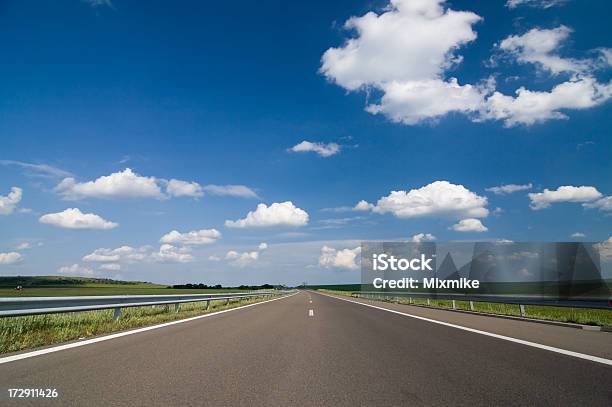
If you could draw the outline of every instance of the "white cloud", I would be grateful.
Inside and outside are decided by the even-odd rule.
[[[394,122],[409,125],[413,125],[429,119],[435,119],[450,113],[455,112],[466,114],[474,113],[480,110],[484,102],[484,98],[487,91],[485,87],[459,84],[456,78],[451,78],[447,81],[435,79],[414,82],[393,82],[379,85],[384,94],[378,104],[369,104],[365,110],[375,115],[381,113]]]
[[[74,264],[70,266],[62,266],[56,271],[60,274],[74,276],[79,276],[90,277],[94,275],[93,269],[87,267],[83,267],[78,264]]]
[[[23,257],[20,253],[16,252],[7,252],[1,253],[0,251],[0,265],[4,265],[13,264],[23,261]]]
[[[349,91],[366,91],[369,97],[376,96],[378,90],[382,97],[365,108],[372,114],[383,114],[394,122],[411,125],[434,120],[453,112],[464,114],[476,122],[488,120],[502,120],[505,126],[532,125],[553,119],[568,118],[563,110],[577,110],[595,107],[607,101],[612,96],[612,83],[599,83],[589,72],[602,67],[609,67],[612,51],[607,48],[592,50],[599,53],[599,58],[583,59],[562,58],[556,51],[572,31],[564,25],[550,30],[534,29],[523,35],[510,36],[500,43],[499,49],[521,63],[532,63],[552,73],[569,72],[574,74],[570,80],[557,85],[550,91],[533,91],[521,86],[513,96],[495,92],[495,81],[491,78],[478,84],[460,84],[457,79],[446,75],[450,68],[461,62],[462,57],[456,53],[460,47],[477,39],[472,26],[482,19],[472,12],[457,11],[446,8],[444,0],[392,0],[381,14],[370,12],[360,17],[351,17],[345,24],[345,29],[354,30],[356,35],[339,48],[329,48],[322,56],[320,72],[330,80]],[[547,6],[556,2],[536,1],[540,6]],[[525,1],[514,1],[507,4],[513,7]]]
[[[456,224],[449,228],[453,230],[459,232],[485,232],[489,229],[484,226],[480,220],[473,218],[469,218],[467,219],[462,219]]]
[[[150,247],[146,246],[136,248],[125,245],[114,249],[102,248],[97,249],[93,252],[83,257],[82,260],[88,262],[107,262],[130,261],[141,261],[146,259],[150,254]]]
[[[589,186],[561,186],[556,190],[550,190],[545,188],[543,192],[535,193],[529,193],[528,195],[531,201],[530,207],[534,210],[538,210],[548,208],[552,203],[567,202],[575,202],[582,203],[594,201],[602,197],[602,195],[595,187]]]
[[[564,58],[558,55],[557,52],[573,31],[568,27],[562,25],[552,29],[542,29],[534,28],[522,35],[512,35],[502,40],[499,45],[499,49],[510,55],[520,63],[527,64],[525,63],[535,64],[541,69],[557,74],[564,72],[577,73],[586,71],[593,65],[593,61],[589,60],[579,60],[571,58]]]
[[[360,200],[352,209],[352,210],[357,211],[369,211],[373,209],[374,207],[374,205],[364,200]]]
[[[528,6],[546,9],[552,7],[561,5],[568,0],[507,0],[506,7],[512,9],[516,8],[520,6]]]
[[[580,232],[576,232],[574,233],[569,237],[576,238],[583,238],[587,236],[584,233]]]
[[[121,270],[121,265],[116,263],[104,263],[99,266],[98,269],[103,270],[117,271]]]
[[[204,191],[212,195],[225,196],[230,196],[244,198],[258,198],[257,193],[252,189],[246,186],[242,185],[208,185],[203,187]]]
[[[160,262],[170,262],[187,263],[193,261],[194,257],[190,254],[190,250],[185,247],[178,248],[172,245],[168,244],[164,244],[160,246],[159,251],[152,254],[152,260]]]
[[[418,243],[428,241],[432,241],[437,240],[435,236],[429,233],[420,233],[413,235],[410,239],[411,242]]]
[[[493,193],[497,195],[503,195],[525,190],[528,190],[532,188],[532,183],[526,184],[508,184],[487,188],[485,190]]]
[[[22,198],[22,189],[17,187],[12,187],[10,192],[5,196],[0,195],[0,215],[8,215],[13,213]]]
[[[326,246],[321,247],[321,253],[319,259],[319,266],[326,268],[337,268],[354,270],[358,268],[357,261],[358,257],[361,252],[361,247],[357,247],[353,249],[346,249],[338,250],[334,248]]]
[[[174,179],[170,179],[166,186],[166,193],[171,196],[176,197],[186,196],[191,197],[202,197],[204,194],[201,186],[196,182],[190,182]]]
[[[268,249],[268,244],[264,242],[263,242],[259,244],[258,247],[259,250],[264,250]]]
[[[184,245],[201,245],[214,243],[221,237],[221,233],[215,229],[202,229],[183,233],[173,230],[163,236],[160,240],[161,243],[166,243]]]
[[[600,210],[603,211],[612,211],[612,196],[607,196],[593,202],[585,203],[583,203],[583,207],[591,209],[591,208],[595,208]]]
[[[118,223],[108,221],[97,215],[92,213],[83,213],[77,208],[69,208],[61,212],[46,214],[39,218],[40,223],[48,224],[62,228],[73,229],[112,229],[118,226]]]
[[[504,95],[499,92],[495,92],[487,100],[486,106],[480,115],[480,119],[486,119],[503,120],[506,127],[510,127],[518,125],[531,125],[553,119],[565,119],[569,117],[562,111],[567,109],[580,110],[600,105],[608,100],[612,94],[612,83],[602,84],[591,77],[581,77],[556,85],[550,92],[544,91],[531,91],[521,86],[516,92],[516,97]]]
[[[238,228],[272,227],[279,226],[305,226],[308,222],[309,217],[307,212],[297,207],[290,201],[279,203],[272,203],[269,207],[262,203],[258,205],[255,211],[249,211],[245,218],[234,221],[228,220],[225,221],[225,226],[229,227]]]
[[[342,47],[328,49],[322,56],[320,72],[330,80],[350,91],[361,90],[372,87],[384,92],[380,102],[369,105],[366,110],[372,113],[383,113],[393,121],[407,124],[414,124],[455,111],[467,113],[476,111],[483,102],[483,90],[473,85],[460,85],[454,77],[445,81],[444,72],[462,61],[462,57],[455,54],[458,48],[477,39],[472,26],[482,19],[474,13],[445,9],[443,0],[392,0],[380,15],[370,12],[360,17],[351,17],[345,24],[345,28],[357,32],[356,37],[347,40]]]
[[[129,167],[124,170],[125,171],[113,173],[107,176],[102,176],[93,181],[81,183],[77,183],[74,178],[65,178],[61,182],[54,190],[65,198],[63,199],[76,200],[86,198],[101,198],[105,199],[122,198],[163,198],[164,196],[155,177],[145,177],[133,172]]]
[[[259,257],[259,252],[255,251],[239,253],[232,250],[227,252],[226,257],[225,255],[226,260],[230,260],[230,264],[234,266],[241,267],[245,267],[257,261]]]
[[[208,257],[209,262],[210,261],[214,261],[216,262],[221,260],[221,258],[215,255],[212,255]]]
[[[17,250],[26,250],[32,248],[32,244],[29,242],[23,242],[19,244],[16,247]]]
[[[329,157],[336,154],[340,152],[340,146],[335,143],[328,143],[312,142],[304,140],[298,144],[289,149],[293,152],[314,152],[322,157]]]
[[[372,211],[379,213],[391,213],[399,218],[411,218],[427,216],[448,216],[458,218],[467,216],[480,218],[488,216],[487,198],[478,195],[461,185],[452,184],[447,181],[437,181],[417,189],[413,189],[409,191],[393,191],[387,196],[380,198]]]

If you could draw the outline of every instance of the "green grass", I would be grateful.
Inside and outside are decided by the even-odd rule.
[[[27,287],[20,291],[15,290],[14,288],[0,288],[0,297],[25,297],[48,296],[85,296],[108,295],[156,295],[179,294],[200,294],[230,292],[241,292],[242,290],[228,288],[226,289],[174,289],[163,286],[144,286],[122,285],[115,284],[111,285],[91,284],[89,285],[68,286],[54,287]]]
[[[0,318],[0,353],[13,352],[28,349],[129,329],[151,325],[190,317],[224,309],[261,301],[263,299],[248,299],[240,300],[230,300],[229,305],[225,306],[225,300],[213,301],[208,311],[204,311],[204,303],[183,303],[179,312],[174,312],[174,306],[170,305],[167,309],[163,306],[123,308],[120,319],[116,321],[112,320],[113,310],[106,310],[18,317],[8,317]],[[189,290],[178,290],[182,292]]]
[[[581,308],[574,308],[543,306],[532,306],[526,305],[525,310],[528,318],[565,322],[582,324],[587,325],[612,326],[612,310]],[[514,304],[509,304],[485,302],[474,302],[474,312],[515,316],[520,316],[520,310],[518,305]],[[427,303],[427,299],[419,298],[412,298],[412,303],[418,305],[446,309],[452,309],[452,301],[448,300],[430,300],[429,305]],[[456,308],[462,310],[470,310],[470,303],[467,301],[456,301]],[[398,302],[402,304],[409,304],[408,298],[402,297],[388,297],[388,301]],[[348,296],[352,293],[346,291],[322,290],[334,294]]]

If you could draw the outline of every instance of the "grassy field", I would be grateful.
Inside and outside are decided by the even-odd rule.
[[[116,280],[75,277],[41,276],[28,276],[24,277],[0,277],[0,297],[75,296],[118,295],[152,295],[204,293],[237,292],[245,291],[233,288],[211,289],[174,289],[164,285],[145,282],[121,281]],[[18,285],[23,286],[22,290],[14,289]]]
[[[115,285],[111,286],[93,285],[92,286],[58,287],[38,287],[28,288],[18,291],[13,288],[0,288],[0,297],[26,297],[49,296],[85,296],[108,295],[156,295],[179,294],[199,294],[229,292],[240,292],[243,290],[226,288],[220,289],[179,289],[165,288],[164,286],[156,287],[139,287]]]
[[[0,318],[0,353],[14,352],[83,338],[171,321],[186,318],[220,310],[262,301],[262,299],[248,299],[242,300],[234,299],[226,306],[224,300],[212,301],[209,310],[204,310],[204,303],[182,303],[179,312],[174,312],[174,307],[155,306],[124,308],[118,321],[113,320],[113,310],[106,310],[57,314]]]
[[[555,307],[543,306],[534,306],[526,305],[525,309],[527,317],[530,318],[575,323],[589,325],[608,326],[612,326],[612,310],[596,309]],[[474,311],[485,313],[515,316],[520,316],[519,306],[515,304],[507,304],[484,302],[474,302]],[[452,301],[446,300],[430,300],[429,307],[452,309]],[[470,310],[470,305],[468,301],[456,301],[457,309],[464,310]],[[411,303],[423,306],[427,306],[427,299],[417,298],[413,298]],[[335,294],[350,296],[351,292],[324,289],[323,291]],[[397,297],[390,297],[389,299],[400,303],[407,304],[409,303],[407,298]]]

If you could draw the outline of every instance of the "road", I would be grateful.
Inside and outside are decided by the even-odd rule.
[[[302,291],[291,297],[235,311],[97,343],[6,363],[0,365],[0,378],[3,393],[0,404],[15,405],[109,406],[113,405],[180,406],[303,406],[506,405],[571,405],[608,406],[612,404],[612,367],[607,365],[361,305],[316,293]],[[512,329],[517,335],[541,337],[538,331],[554,329],[562,338],[567,331],[571,343],[597,344],[595,353],[605,356],[612,353],[612,333],[592,332],[503,319],[473,316],[493,325],[522,324],[522,329]],[[7,388],[56,388],[60,394],[57,400],[7,400]],[[416,307],[392,305],[411,313]],[[584,335],[585,341],[572,340],[571,335]]]

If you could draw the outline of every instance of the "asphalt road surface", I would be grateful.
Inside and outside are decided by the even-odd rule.
[[[291,297],[201,319],[66,350],[0,364],[1,405],[110,406],[114,405],[149,406],[397,406],[430,405],[553,405],[612,406],[612,366],[401,315],[310,292],[301,292]],[[612,334],[485,317],[471,316],[479,319],[492,330],[522,324],[510,329],[525,337],[562,341],[567,332],[569,344],[593,345],[594,353],[604,356],[612,351]],[[7,388],[56,388],[59,394],[58,399],[7,399]],[[388,305],[409,313],[417,307]],[[460,320],[467,326],[479,322]],[[440,319],[449,318],[441,311]]]

